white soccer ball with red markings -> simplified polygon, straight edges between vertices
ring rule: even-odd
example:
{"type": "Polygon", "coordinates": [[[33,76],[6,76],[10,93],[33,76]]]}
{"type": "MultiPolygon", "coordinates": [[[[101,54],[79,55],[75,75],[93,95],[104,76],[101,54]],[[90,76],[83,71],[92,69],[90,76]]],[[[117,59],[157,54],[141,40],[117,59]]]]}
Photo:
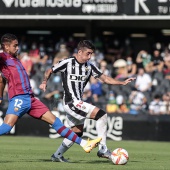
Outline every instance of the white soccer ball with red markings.
{"type": "Polygon", "coordinates": [[[128,153],[125,149],[121,148],[118,148],[116,149],[112,152],[111,157],[112,162],[116,165],[125,165],[127,162],[129,158],[128,153]]]}

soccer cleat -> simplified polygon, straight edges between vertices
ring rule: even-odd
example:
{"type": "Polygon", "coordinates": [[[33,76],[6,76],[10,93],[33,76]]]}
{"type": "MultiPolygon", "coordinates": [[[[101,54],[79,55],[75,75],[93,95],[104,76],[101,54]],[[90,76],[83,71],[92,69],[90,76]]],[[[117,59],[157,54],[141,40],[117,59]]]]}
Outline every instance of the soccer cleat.
{"type": "Polygon", "coordinates": [[[51,157],[52,162],[64,162],[68,163],[69,161],[62,156],[60,157],[56,157],[55,158],[54,153],[51,157]]]}
{"type": "Polygon", "coordinates": [[[111,151],[107,149],[108,150],[106,152],[101,151],[103,150],[99,150],[97,153],[97,156],[101,158],[106,158],[111,160],[111,151]]]}
{"type": "Polygon", "coordinates": [[[97,147],[99,143],[102,139],[103,138],[96,138],[98,139],[90,140],[88,139],[87,143],[83,148],[86,153],[90,153],[90,152],[93,148],[97,147]]]}

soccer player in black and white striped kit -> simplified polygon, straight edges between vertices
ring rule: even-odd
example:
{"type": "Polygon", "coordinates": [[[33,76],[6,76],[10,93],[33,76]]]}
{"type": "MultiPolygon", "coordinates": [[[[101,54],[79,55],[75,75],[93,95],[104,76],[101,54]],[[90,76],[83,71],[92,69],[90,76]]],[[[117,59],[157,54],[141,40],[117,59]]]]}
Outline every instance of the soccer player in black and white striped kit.
{"type": "MultiPolygon", "coordinates": [[[[100,157],[106,158],[110,159],[111,154],[106,145],[107,123],[107,113],[101,109],[91,104],[82,101],[83,90],[92,75],[95,79],[100,79],[104,83],[115,85],[125,85],[129,83],[136,78],[129,78],[124,81],[119,81],[112,78],[103,74],[97,67],[90,62],[90,59],[95,50],[95,46],[91,42],[87,40],[83,40],[79,42],[77,47],[78,53],[74,56],[60,61],[56,64],[50,69],[46,71],[44,75],[44,79],[39,89],[46,90],[47,82],[50,77],[51,73],[61,72],[62,81],[63,85],[64,91],[63,103],[66,114],[67,120],[69,125],[75,133],[79,136],[83,136],[83,128],[85,119],[87,118],[96,120],[96,129],[99,137],[103,138],[102,139],[99,145],[99,150],[97,154],[100,157]]],[[[51,156],[52,161],[59,162],[69,162],[62,156],[73,144],[73,142],[65,138],[60,146],[55,153],[51,156]]]]}

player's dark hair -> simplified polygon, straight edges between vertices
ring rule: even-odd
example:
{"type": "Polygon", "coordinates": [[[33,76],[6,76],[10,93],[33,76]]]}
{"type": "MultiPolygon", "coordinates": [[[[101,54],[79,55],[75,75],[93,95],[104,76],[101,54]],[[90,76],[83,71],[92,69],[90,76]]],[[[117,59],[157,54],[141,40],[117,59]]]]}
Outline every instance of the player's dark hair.
{"type": "Polygon", "coordinates": [[[8,33],[4,34],[1,38],[1,44],[2,48],[4,48],[4,44],[7,43],[11,43],[13,40],[17,40],[17,37],[15,35],[8,33]]]}
{"type": "Polygon", "coordinates": [[[93,43],[91,41],[87,40],[83,40],[79,42],[77,46],[77,50],[83,50],[83,48],[87,48],[92,50],[95,51],[95,47],[93,43]]]}

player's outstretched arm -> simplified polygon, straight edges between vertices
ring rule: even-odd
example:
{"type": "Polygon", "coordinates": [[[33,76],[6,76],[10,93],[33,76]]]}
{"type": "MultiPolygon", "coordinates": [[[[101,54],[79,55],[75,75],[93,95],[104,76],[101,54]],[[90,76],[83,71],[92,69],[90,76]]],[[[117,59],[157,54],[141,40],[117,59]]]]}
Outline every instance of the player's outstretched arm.
{"type": "Polygon", "coordinates": [[[45,72],[42,83],[40,84],[39,88],[45,92],[45,90],[46,92],[47,82],[53,72],[52,69],[49,69],[45,72]]]}
{"type": "Polygon", "coordinates": [[[136,79],[135,77],[126,79],[127,80],[121,81],[117,80],[112,78],[112,77],[107,76],[103,74],[102,74],[99,79],[104,83],[108,84],[117,85],[125,85],[131,82],[136,79]]]}

